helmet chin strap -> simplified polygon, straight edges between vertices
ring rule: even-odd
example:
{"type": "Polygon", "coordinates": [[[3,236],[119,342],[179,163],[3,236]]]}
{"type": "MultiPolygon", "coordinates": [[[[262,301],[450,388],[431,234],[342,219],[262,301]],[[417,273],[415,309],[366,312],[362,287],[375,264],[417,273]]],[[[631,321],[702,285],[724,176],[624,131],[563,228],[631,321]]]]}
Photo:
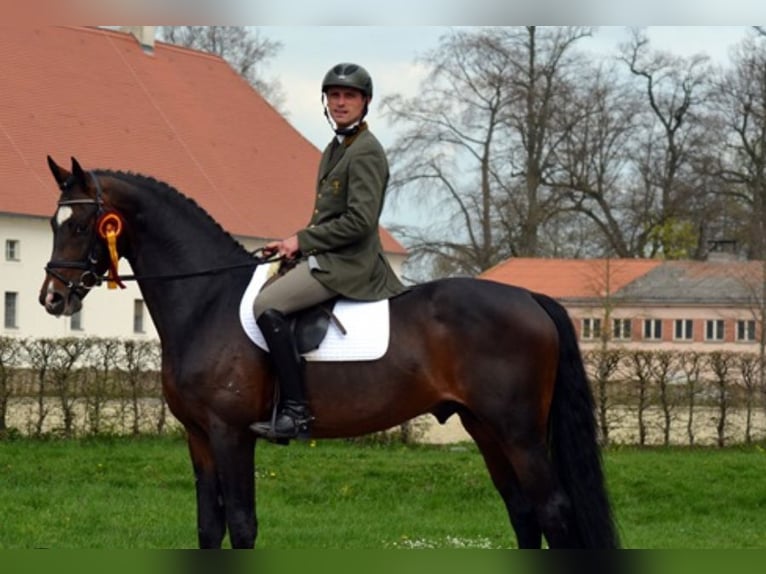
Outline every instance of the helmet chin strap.
{"type": "Polygon", "coordinates": [[[336,135],[349,136],[356,134],[358,132],[363,121],[368,112],[368,102],[366,102],[361,116],[353,125],[340,129],[331,117],[327,106],[325,94],[323,92],[321,98],[324,111],[324,115],[336,135]]]}

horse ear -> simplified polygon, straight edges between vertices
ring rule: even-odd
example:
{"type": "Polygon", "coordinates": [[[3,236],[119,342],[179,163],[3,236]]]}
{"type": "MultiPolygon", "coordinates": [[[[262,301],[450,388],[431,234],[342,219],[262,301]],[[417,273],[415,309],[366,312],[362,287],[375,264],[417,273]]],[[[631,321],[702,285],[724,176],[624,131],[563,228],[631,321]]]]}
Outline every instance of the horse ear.
{"type": "Polygon", "coordinates": [[[75,157],[71,157],[72,176],[73,175],[75,179],[82,189],[86,189],[86,176],[84,171],[75,157]]]}
{"type": "Polygon", "coordinates": [[[71,174],[63,168],[57,165],[50,155],[48,155],[47,158],[48,165],[59,187],[63,185],[67,180],[71,174]]]}

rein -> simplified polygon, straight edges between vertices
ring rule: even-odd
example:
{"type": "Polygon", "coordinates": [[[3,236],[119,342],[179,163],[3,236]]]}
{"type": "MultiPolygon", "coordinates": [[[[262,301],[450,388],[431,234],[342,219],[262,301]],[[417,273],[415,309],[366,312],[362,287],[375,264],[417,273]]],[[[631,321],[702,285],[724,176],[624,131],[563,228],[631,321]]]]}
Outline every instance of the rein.
{"type": "MultiPolygon", "coordinates": [[[[96,222],[90,241],[89,254],[86,261],[49,261],[44,268],[47,273],[60,281],[70,290],[89,290],[102,284],[105,280],[110,283],[110,288],[115,284],[123,288],[122,281],[163,280],[174,280],[213,275],[232,270],[244,268],[253,268],[259,265],[279,261],[281,257],[273,255],[265,255],[266,249],[262,247],[250,252],[252,261],[189,272],[168,274],[146,275],[118,275],[116,267],[117,256],[116,247],[116,237],[120,234],[122,218],[116,212],[104,210],[103,193],[96,174],[89,171],[96,189],[96,198],[88,198],[64,200],[58,202],[58,207],[65,206],[88,204],[96,206],[96,222]],[[95,251],[99,236],[106,242],[111,254],[111,259],[107,277],[97,272],[96,267],[99,261],[95,255],[95,251]],[[56,269],[82,269],[83,272],[78,280],[67,280],[56,269]],[[115,233],[112,229],[104,233],[99,230],[105,218],[112,218],[119,228],[115,233]]],[[[72,184],[66,182],[60,186],[63,192],[72,184]]]]}
{"type": "MultiPolygon", "coordinates": [[[[253,257],[253,261],[242,263],[218,267],[192,272],[169,274],[145,275],[121,275],[119,280],[126,281],[157,280],[170,280],[190,278],[194,277],[212,275],[235,269],[256,267],[259,265],[279,261],[279,257],[268,256],[264,257],[258,255],[259,252],[263,252],[265,248],[259,248],[249,253],[253,257]]],[[[103,282],[103,277],[99,277],[99,284],[103,282]]]]}

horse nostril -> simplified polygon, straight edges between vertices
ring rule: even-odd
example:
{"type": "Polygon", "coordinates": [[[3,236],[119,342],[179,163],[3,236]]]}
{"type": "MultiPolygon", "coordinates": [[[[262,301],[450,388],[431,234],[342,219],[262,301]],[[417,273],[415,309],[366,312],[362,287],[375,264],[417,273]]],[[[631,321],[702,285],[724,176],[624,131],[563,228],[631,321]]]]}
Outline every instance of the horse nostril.
{"type": "Polygon", "coordinates": [[[55,315],[61,315],[64,309],[65,303],[64,297],[60,293],[56,292],[48,293],[45,299],[45,307],[48,313],[55,315]]]}

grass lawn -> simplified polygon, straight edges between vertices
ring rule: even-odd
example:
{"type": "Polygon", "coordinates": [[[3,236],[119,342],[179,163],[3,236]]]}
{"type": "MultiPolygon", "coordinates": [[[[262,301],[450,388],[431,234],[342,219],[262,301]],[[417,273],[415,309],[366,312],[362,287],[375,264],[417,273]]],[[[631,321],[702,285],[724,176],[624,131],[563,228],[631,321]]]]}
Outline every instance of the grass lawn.
{"type": "MultiPolygon", "coordinates": [[[[279,447],[268,444],[258,445],[256,478],[259,525],[258,548],[276,549],[510,548],[515,542],[505,511],[491,484],[478,451],[470,444],[418,447],[362,445],[340,441],[322,441],[279,447]]],[[[195,501],[191,468],[184,442],[177,438],[107,438],[70,441],[21,439],[0,441],[0,548],[115,549],[196,547],[195,501]]],[[[761,446],[723,449],[616,449],[605,452],[606,472],[624,547],[631,548],[670,549],[719,549],[766,548],[766,453],[761,446]]]]}

